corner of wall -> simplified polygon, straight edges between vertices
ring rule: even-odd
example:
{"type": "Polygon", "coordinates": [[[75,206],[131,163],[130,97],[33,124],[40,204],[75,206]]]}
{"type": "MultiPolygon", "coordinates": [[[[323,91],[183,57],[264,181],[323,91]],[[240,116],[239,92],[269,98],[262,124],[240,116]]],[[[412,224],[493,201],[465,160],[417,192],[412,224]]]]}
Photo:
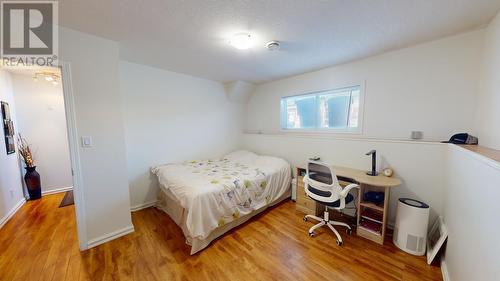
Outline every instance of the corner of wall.
{"type": "Polygon", "coordinates": [[[1,218],[0,219],[0,229],[9,221],[22,206],[26,203],[26,199],[24,198],[22,198],[6,215],[1,218]]]}
{"type": "Polygon", "coordinates": [[[498,79],[498,74],[500,71],[500,10],[486,28],[484,33],[482,55],[480,73],[478,85],[478,92],[475,121],[475,125],[480,144],[487,147],[495,149],[500,149],[500,132],[497,128],[497,121],[500,117],[500,113],[496,110],[500,107],[500,93],[498,90],[500,83],[498,79]]]}
{"type": "Polygon", "coordinates": [[[445,257],[443,256],[440,263],[441,269],[443,280],[444,281],[450,281],[449,273],[448,270],[446,262],[445,257]]]}
{"type": "Polygon", "coordinates": [[[256,89],[256,85],[255,84],[244,81],[238,80],[239,81],[235,81],[228,83],[224,84],[224,89],[228,100],[236,102],[244,103],[246,104],[255,90],[256,89]]]}

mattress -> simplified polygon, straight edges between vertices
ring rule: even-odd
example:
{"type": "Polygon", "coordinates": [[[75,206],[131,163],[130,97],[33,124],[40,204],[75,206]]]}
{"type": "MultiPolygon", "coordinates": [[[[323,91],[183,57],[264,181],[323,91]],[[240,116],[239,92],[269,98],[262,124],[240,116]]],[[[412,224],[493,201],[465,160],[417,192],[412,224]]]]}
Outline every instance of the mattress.
{"type": "Polygon", "coordinates": [[[182,229],[187,241],[192,247],[192,254],[207,246],[211,241],[233,227],[238,225],[269,206],[290,196],[291,169],[289,164],[282,159],[268,156],[260,156],[247,151],[236,151],[219,159],[201,160],[192,160],[181,163],[161,165],[152,168],[152,172],[158,177],[161,190],[157,206],[168,214],[182,229]]]}

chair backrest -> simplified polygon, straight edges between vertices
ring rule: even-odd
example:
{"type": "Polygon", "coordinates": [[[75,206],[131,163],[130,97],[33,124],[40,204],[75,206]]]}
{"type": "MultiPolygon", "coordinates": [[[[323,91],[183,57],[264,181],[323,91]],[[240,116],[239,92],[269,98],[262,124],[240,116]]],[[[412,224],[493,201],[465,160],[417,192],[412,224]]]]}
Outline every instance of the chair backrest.
{"type": "Polygon", "coordinates": [[[321,196],[320,194],[316,193],[314,197],[319,196],[327,198],[331,198],[334,197],[338,198],[342,188],[339,183],[336,175],[333,168],[330,164],[318,161],[314,161],[310,160],[307,165],[307,173],[304,179],[306,191],[309,196],[308,185],[315,189],[325,192],[325,196],[321,196]]]}

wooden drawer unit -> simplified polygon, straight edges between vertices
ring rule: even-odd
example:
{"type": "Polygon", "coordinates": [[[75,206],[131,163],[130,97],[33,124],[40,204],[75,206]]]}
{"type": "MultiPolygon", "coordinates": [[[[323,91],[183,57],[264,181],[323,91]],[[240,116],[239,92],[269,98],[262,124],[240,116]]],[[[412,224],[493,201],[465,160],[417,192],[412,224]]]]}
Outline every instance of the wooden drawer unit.
{"type": "Polygon", "coordinates": [[[296,206],[301,206],[302,208],[303,209],[307,209],[312,211],[307,213],[314,214],[315,214],[316,206],[316,202],[308,198],[297,198],[296,204],[298,205],[296,206]]]}
{"type": "Polygon", "coordinates": [[[297,184],[297,186],[296,195],[297,199],[302,198],[308,199],[309,198],[306,193],[304,188],[304,184],[303,183],[301,184],[297,184]]]}
{"type": "Polygon", "coordinates": [[[297,173],[296,200],[296,210],[305,214],[317,215],[315,214],[317,214],[316,209],[317,209],[317,205],[315,201],[309,198],[306,194],[304,188],[303,176],[306,172],[305,169],[301,168],[297,168],[297,173]]]}

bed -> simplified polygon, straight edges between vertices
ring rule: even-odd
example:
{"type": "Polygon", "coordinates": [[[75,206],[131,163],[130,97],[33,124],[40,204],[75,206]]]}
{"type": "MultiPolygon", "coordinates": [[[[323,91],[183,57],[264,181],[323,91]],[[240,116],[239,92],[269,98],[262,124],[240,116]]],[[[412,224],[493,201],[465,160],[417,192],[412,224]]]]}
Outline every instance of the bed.
{"type": "Polygon", "coordinates": [[[187,244],[191,246],[191,255],[207,247],[213,240],[248,220],[265,209],[290,197],[291,171],[290,165],[283,159],[267,156],[260,156],[248,151],[236,151],[219,159],[205,160],[194,160],[181,163],[160,165],[152,168],[152,173],[157,176],[161,190],[158,196],[156,207],[167,213],[183,231],[187,244]]]}

